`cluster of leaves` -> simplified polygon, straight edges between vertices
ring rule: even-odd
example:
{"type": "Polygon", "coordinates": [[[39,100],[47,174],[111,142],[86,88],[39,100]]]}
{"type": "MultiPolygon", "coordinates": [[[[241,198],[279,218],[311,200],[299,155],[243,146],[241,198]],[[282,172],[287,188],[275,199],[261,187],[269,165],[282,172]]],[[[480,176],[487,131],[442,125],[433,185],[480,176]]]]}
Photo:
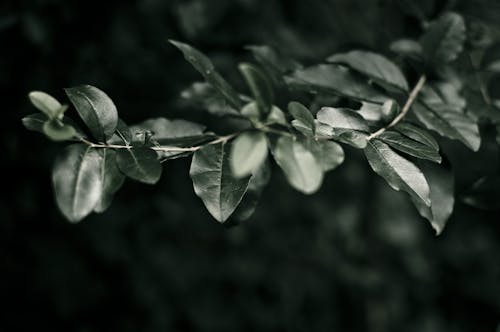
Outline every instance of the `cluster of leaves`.
{"type": "MultiPolygon", "coordinates": [[[[269,181],[271,173],[270,160],[274,160],[292,187],[305,194],[315,193],[321,186],[325,173],[338,167],[345,159],[343,144],[363,151],[371,168],[393,188],[407,192],[419,213],[429,221],[437,233],[441,232],[454,208],[454,177],[449,166],[443,165],[439,142],[443,139],[456,139],[475,152],[481,144],[478,122],[498,123],[497,106],[485,91],[477,66],[464,67],[462,61],[470,57],[466,23],[459,14],[448,12],[429,24],[420,40],[398,40],[391,44],[391,50],[398,56],[394,62],[383,55],[364,50],[356,50],[335,54],[318,64],[306,67],[267,46],[248,46],[259,65],[243,63],[238,66],[251,96],[239,93],[217,71],[208,57],[189,45],[175,41],[171,42],[204,78],[206,82],[197,82],[181,93],[188,101],[216,116],[240,119],[231,134],[222,136],[207,131],[204,125],[183,120],[151,119],[129,127],[119,118],[115,105],[105,93],[89,85],[66,89],[66,94],[88,129],[88,134],[64,114],[68,107],[43,92],[30,92],[30,100],[41,112],[24,118],[23,123],[29,129],[41,132],[55,141],[73,141],[55,161],[52,178],[59,208],[70,221],[79,221],[92,212],[104,212],[126,177],[148,184],[155,184],[161,176],[163,161],[193,155],[190,172],[195,192],[201,199],[212,216],[222,223],[229,219],[244,220],[252,215],[262,191],[269,181]],[[479,82],[470,85],[471,72],[479,82]]],[[[481,66],[491,71],[498,71],[500,60],[498,48],[474,56],[482,58],[481,66]]]]}

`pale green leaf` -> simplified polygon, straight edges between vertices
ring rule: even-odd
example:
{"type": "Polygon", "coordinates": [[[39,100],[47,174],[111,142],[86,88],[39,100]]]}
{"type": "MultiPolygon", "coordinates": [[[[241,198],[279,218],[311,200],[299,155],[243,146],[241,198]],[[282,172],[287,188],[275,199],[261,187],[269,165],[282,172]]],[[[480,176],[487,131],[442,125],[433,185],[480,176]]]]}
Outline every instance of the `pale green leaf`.
{"type": "Polygon", "coordinates": [[[43,125],[43,132],[46,136],[55,141],[64,141],[72,139],[76,136],[76,130],[71,125],[63,123],[59,120],[55,119],[51,119],[46,121],[43,125]]]}
{"type": "Polygon", "coordinates": [[[283,171],[290,185],[299,191],[305,194],[311,194],[317,191],[320,187],[323,180],[323,166],[316,158],[313,152],[308,149],[305,144],[290,137],[286,136],[282,136],[278,140],[272,150],[274,159],[283,171]]]}
{"type": "Polygon", "coordinates": [[[250,175],[263,164],[262,163],[266,160],[268,152],[267,140],[266,135],[262,132],[246,132],[239,135],[233,142],[231,146],[230,163],[232,171],[235,177],[240,178],[250,175]]]}
{"type": "Polygon", "coordinates": [[[44,92],[40,91],[31,91],[28,96],[31,102],[36,108],[52,119],[57,117],[62,107],[63,107],[60,102],[50,95],[44,92]]]}
{"type": "Polygon", "coordinates": [[[319,122],[326,124],[334,128],[343,129],[348,129],[368,132],[369,128],[366,122],[361,115],[354,111],[349,109],[344,108],[324,107],[319,110],[316,116],[319,122]]]}
{"type": "Polygon", "coordinates": [[[293,101],[288,104],[288,110],[292,117],[297,121],[296,126],[307,128],[313,136],[315,133],[315,127],[316,127],[314,118],[310,111],[305,106],[298,102],[293,101]]]}

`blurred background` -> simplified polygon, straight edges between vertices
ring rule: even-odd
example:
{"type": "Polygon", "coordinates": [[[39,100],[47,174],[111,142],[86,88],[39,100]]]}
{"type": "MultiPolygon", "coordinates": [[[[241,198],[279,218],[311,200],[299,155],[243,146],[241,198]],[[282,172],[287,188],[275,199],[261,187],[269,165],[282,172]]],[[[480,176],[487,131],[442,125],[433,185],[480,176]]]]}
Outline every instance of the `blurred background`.
{"type": "MultiPolygon", "coordinates": [[[[406,196],[390,189],[383,180],[373,174],[360,151],[347,149],[346,163],[328,175],[320,193],[307,197],[293,190],[276,169],[254,217],[240,225],[228,228],[214,221],[194,194],[188,174],[190,158],[166,162],[161,181],[154,187],[127,181],[109,210],[100,215],[92,215],[76,226],[64,220],[55,206],[50,179],[51,165],[61,146],[21,127],[21,117],[34,112],[26,96],[30,90],[44,90],[66,101],[62,88],[85,83],[100,87],[114,99],[121,117],[131,124],[150,117],[185,118],[216,128],[220,120],[198,109],[183,106],[178,93],[200,77],[174,48],[166,43],[167,37],[190,43],[210,56],[223,74],[238,87],[244,86],[235,65],[252,59],[243,46],[251,44],[268,44],[307,64],[319,60],[336,51],[360,47],[387,53],[391,40],[403,37],[418,38],[422,21],[431,19],[447,8],[453,8],[472,20],[494,24],[500,21],[500,4],[494,0],[433,1],[391,0],[111,0],[107,1],[27,0],[1,0],[0,11],[1,163],[4,193],[0,203],[0,298],[4,308],[0,312],[0,331],[354,331],[375,332],[398,331],[500,331],[500,215],[498,210],[480,210],[457,202],[453,216],[443,234],[437,238],[428,223],[420,218],[406,196]]],[[[486,127],[481,150],[476,155],[448,141],[447,150],[453,151],[458,195],[481,176],[498,174],[498,148],[486,127]]],[[[486,196],[500,206],[500,196],[486,196]]]]}

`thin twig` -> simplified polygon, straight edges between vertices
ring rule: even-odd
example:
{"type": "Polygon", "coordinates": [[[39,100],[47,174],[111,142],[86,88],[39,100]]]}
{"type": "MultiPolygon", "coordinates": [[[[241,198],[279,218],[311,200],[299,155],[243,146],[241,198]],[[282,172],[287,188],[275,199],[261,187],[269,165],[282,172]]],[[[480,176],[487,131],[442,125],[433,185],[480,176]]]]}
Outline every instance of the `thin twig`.
{"type": "Polygon", "coordinates": [[[411,92],[401,112],[386,126],[369,135],[367,139],[370,140],[377,137],[388,129],[396,125],[405,117],[416,98],[423,87],[427,79],[425,73],[419,79],[417,83],[411,92]]]}
{"type": "MultiPolygon", "coordinates": [[[[153,146],[149,149],[160,152],[194,152],[198,150],[204,146],[214,144],[223,143],[228,141],[237,135],[239,133],[235,133],[224,136],[218,137],[218,138],[203,145],[188,147],[163,146],[153,146]]],[[[99,148],[122,149],[132,149],[135,147],[128,145],[104,144],[100,144],[91,142],[84,138],[80,138],[81,141],[86,144],[93,148],[99,148]]]]}

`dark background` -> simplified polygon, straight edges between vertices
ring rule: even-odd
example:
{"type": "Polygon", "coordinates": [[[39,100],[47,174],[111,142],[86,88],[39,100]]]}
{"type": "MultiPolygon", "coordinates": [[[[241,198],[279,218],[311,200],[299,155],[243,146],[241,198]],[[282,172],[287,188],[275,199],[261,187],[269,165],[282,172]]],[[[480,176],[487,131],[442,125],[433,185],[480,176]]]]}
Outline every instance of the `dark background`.
{"type": "MultiPolygon", "coordinates": [[[[244,84],[236,69],[237,62],[251,59],[242,46],[250,44],[269,44],[307,64],[339,50],[361,47],[387,53],[389,43],[397,37],[419,37],[422,20],[431,19],[450,6],[470,18],[492,23],[500,20],[500,6],[496,1],[296,0],[208,0],[174,1],[148,0],[72,1],[66,0],[2,1],[0,7],[1,168],[3,193],[0,210],[0,331],[425,331],[496,331],[500,320],[500,220],[498,211],[482,211],[459,203],[444,233],[436,238],[427,222],[418,216],[405,195],[392,191],[381,178],[374,176],[360,152],[348,149],[345,164],[328,175],[321,191],[313,196],[300,195],[287,185],[281,173],[276,170],[255,215],[241,226],[225,227],[213,220],[195,195],[188,175],[189,159],[167,162],[159,185],[147,186],[127,181],[107,213],[91,216],[76,225],[66,222],[56,208],[50,181],[50,167],[61,146],[21,127],[21,117],[34,112],[26,96],[30,90],[44,90],[64,100],[62,88],[85,83],[100,87],[114,99],[121,115],[129,124],[151,117],[184,118],[216,126],[219,120],[199,110],[184,108],[178,97],[180,91],[199,77],[178,51],[166,43],[167,37],[185,41],[206,52],[229,81],[240,87],[244,84]]],[[[450,142],[446,143],[460,155],[456,164],[457,195],[481,175],[498,172],[498,146],[486,142],[476,155],[450,142]]]]}

